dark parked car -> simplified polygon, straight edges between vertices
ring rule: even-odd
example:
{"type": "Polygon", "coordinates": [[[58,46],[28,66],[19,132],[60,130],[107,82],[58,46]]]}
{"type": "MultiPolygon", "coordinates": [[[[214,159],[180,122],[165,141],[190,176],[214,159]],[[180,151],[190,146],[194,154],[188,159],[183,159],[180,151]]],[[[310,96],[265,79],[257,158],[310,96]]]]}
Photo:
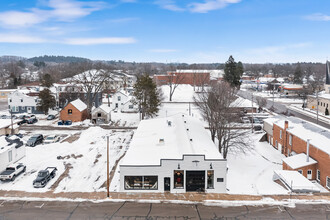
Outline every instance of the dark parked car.
{"type": "Polygon", "coordinates": [[[55,119],[55,115],[48,115],[47,120],[51,120],[55,119]]]}
{"type": "Polygon", "coordinates": [[[53,178],[55,177],[57,169],[56,167],[48,167],[44,170],[40,170],[38,173],[37,177],[33,182],[33,186],[36,188],[45,187],[48,182],[53,178]]]}
{"type": "Polygon", "coordinates": [[[22,115],[21,115],[18,117],[19,121],[17,124],[20,125],[26,123],[27,123],[30,118],[30,116],[22,115]]]}
{"type": "Polygon", "coordinates": [[[72,121],[70,120],[65,120],[67,121],[60,120],[59,122],[58,120],[58,125],[72,125],[72,121]]]}
{"type": "Polygon", "coordinates": [[[31,118],[27,120],[28,125],[29,124],[33,124],[37,122],[38,121],[35,117],[31,117],[31,118]]]}
{"type": "Polygon", "coordinates": [[[34,135],[31,137],[30,138],[27,142],[26,145],[29,146],[33,147],[37,145],[42,143],[44,138],[43,139],[43,135],[41,134],[38,134],[34,135]]]}

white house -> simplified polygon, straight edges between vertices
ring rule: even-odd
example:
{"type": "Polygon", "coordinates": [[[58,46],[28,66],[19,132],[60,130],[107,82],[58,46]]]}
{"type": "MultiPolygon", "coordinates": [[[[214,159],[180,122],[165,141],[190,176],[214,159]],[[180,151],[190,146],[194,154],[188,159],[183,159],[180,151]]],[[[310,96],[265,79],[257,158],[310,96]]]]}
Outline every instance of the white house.
{"type": "Polygon", "coordinates": [[[196,191],[202,191],[216,193],[226,193],[226,184],[227,162],[219,152],[212,141],[210,136],[203,126],[201,122],[197,119],[183,115],[169,118],[160,118],[141,121],[134,135],[129,148],[120,166],[120,192],[163,192],[180,193],[196,191]]]}
{"type": "Polygon", "coordinates": [[[0,139],[0,172],[1,172],[6,169],[6,167],[18,161],[24,157],[25,155],[25,147],[23,143],[20,139],[19,137],[14,135],[14,136],[9,137],[1,136],[0,139]]]}
{"type": "Polygon", "coordinates": [[[17,90],[8,95],[8,103],[9,109],[11,109],[13,114],[25,113],[34,114],[42,114],[43,112],[37,110],[37,105],[39,101],[39,97],[37,96],[29,96],[17,90]]]}
{"type": "Polygon", "coordinates": [[[136,112],[138,111],[138,107],[137,105],[133,103],[133,96],[130,95],[129,92],[125,91],[126,90],[122,90],[117,92],[112,96],[111,103],[111,109],[123,112],[136,112]]]}
{"type": "Polygon", "coordinates": [[[110,122],[111,118],[111,107],[107,104],[103,104],[97,108],[93,109],[92,112],[92,119],[93,123],[98,124],[103,123],[108,124],[110,122]]]}

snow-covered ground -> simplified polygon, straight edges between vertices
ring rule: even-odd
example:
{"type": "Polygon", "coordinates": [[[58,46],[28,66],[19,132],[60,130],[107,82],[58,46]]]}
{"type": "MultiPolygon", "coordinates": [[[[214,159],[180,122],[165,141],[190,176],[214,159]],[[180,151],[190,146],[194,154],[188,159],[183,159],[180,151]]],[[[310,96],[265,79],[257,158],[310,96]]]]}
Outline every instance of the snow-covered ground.
{"type": "MultiPolygon", "coordinates": [[[[116,132],[105,130],[99,127],[92,127],[80,133],[80,138],[72,143],[67,142],[42,145],[38,145],[35,147],[26,147],[26,156],[22,161],[27,167],[26,172],[16,178],[14,182],[0,182],[0,190],[19,190],[31,192],[45,192],[54,189],[54,192],[83,192],[104,191],[105,189],[103,185],[106,180],[106,136],[109,136],[110,141],[110,170],[117,159],[126,151],[131,139],[132,131],[116,132]],[[36,176],[38,171],[50,166],[54,166],[58,169],[56,177],[49,182],[45,188],[33,188],[32,183],[36,176]],[[57,187],[52,187],[53,185],[65,171],[65,165],[73,168],[68,168],[68,175],[64,177],[59,183],[57,187]]],[[[58,133],[59,131],[54,132],[50,131],[35,131],[32,133],[58,133]]],[[[30,136],[25,135],[24,140],[30,136]]],[[[69,131],[73,134],[75,131],[69,131]]]]}
{"type": "MultiPolygon", "coordinates": [[[[195,93],[193,87],[194,86],[182,84],[184,85],[179,85],[175,90],[172,97],[172,102],[193,102],[193,97],[195,93]]],[[[169,98],[170,88],[168,85],[164,85],[160,87],[162,92],[163,92],[164,102],[169,102],[169,98]]],[[[195,90],[199,89],[196,86],[195,90]]]]}
{"type": "Polygon", "coordinates": [[[262,137],[263,133],[255,134],[250,136],[254,145],[253,150],[245,154],[243,153],[229,153],[227,158],[228,162],[227,187],[228,193],[233,194],[249,194],[254,195],[263,194],[261,195],[270,194],[287,194],[288,191],[273,181],[272,177],[273,177],[274,170],[282,170],[282,160],[285,156],[278,151],[266,142],[259,142],[260,138],[262,137]]]}

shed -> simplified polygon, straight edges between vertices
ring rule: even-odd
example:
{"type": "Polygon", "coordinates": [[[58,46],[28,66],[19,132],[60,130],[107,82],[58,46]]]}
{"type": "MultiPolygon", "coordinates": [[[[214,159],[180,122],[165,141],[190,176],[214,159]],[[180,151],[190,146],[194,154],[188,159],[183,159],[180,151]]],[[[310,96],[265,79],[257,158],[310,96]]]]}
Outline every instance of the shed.
{"type": "Polygon", "coordinates": [[[107,104],[103,104],[97,108],[95,108],[92,112],[92,119],[93,123],[98,124],[108,124],[111,120],[111,107],[107,104]]]}
{"type": "Polygon", "coordinates": [[[77,99],[71,102],[61,110],[60,115],[60,120],[71,120],[72,122],[76,122],[83,121],[88,118],[87,105],[79,99],[77,99]]]}

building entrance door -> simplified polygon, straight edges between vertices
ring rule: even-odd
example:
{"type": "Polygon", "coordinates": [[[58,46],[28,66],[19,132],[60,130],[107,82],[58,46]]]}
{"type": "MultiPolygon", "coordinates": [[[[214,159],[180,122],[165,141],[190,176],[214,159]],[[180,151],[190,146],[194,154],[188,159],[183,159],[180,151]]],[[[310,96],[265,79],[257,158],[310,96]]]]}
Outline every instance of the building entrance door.
{"type": "Polygon", "coordinates": [[[27,107],[27,113],[31,114],[32,112],[32,107],[27,107]]]}
{"type": "Polygon", "coordinates": [[[165,177],[164,180],[164,191],[170,191],[170,178],[169,177],[165,177]]]}
{"type": "Polygon", "coordinates": [[[205,171],[186,171],[186,190],[187,192],[196,191],[205,191],[205,171]]]}
{"type": "Polygon", "coordinates": [[[307,171],[307,179],[310,179],[308,180],[312,179],[312,170],[310,169],[308,170],[307,171]]]}

